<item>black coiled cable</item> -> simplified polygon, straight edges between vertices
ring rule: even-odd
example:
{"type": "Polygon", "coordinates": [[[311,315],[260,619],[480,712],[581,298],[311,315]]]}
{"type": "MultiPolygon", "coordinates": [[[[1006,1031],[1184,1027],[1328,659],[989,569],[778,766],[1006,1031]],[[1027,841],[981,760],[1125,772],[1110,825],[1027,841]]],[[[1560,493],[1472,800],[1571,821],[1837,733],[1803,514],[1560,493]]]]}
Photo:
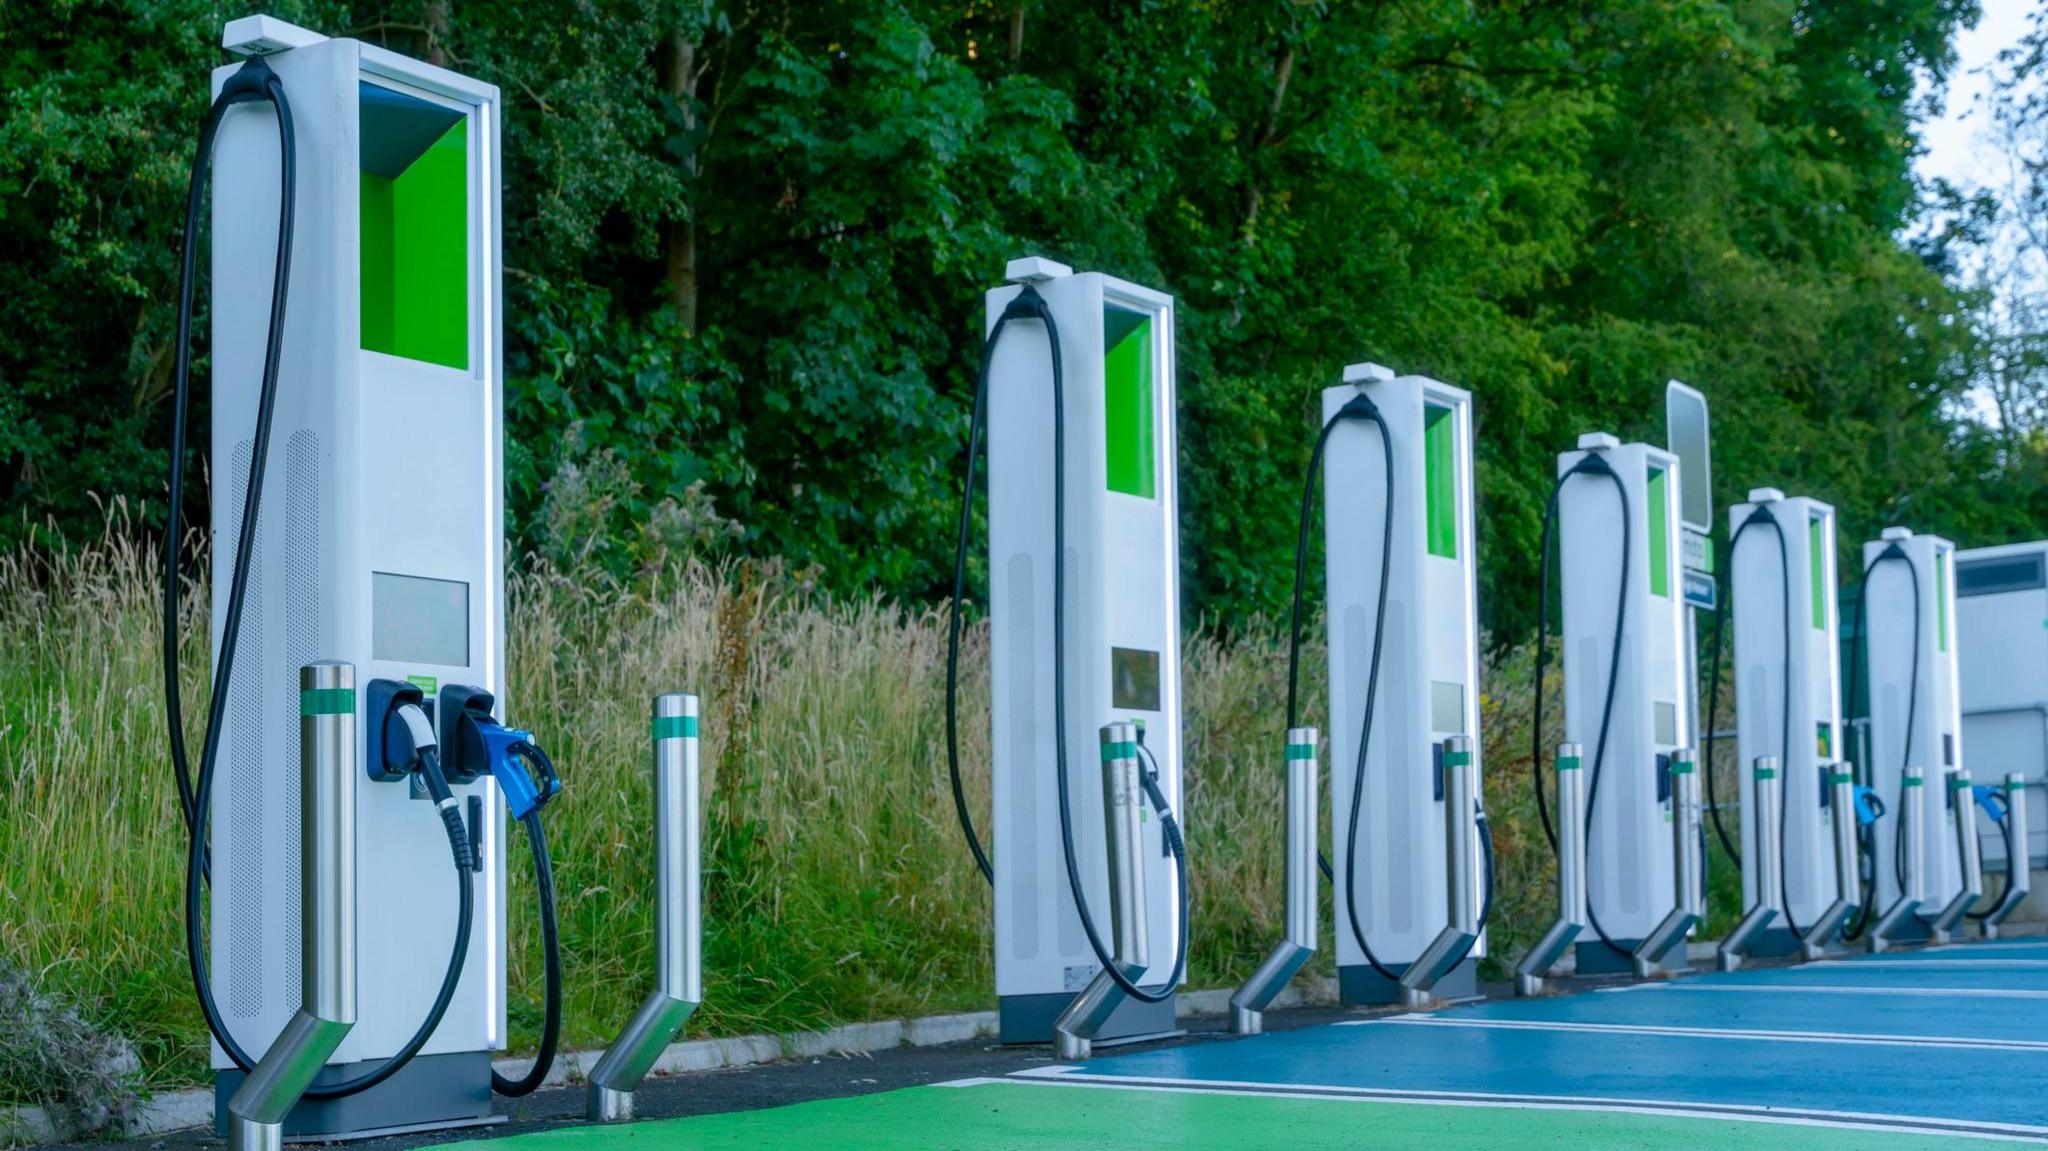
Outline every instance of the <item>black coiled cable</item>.
{"type": "MultiPolygon", "coordinates": [[[[1545,834],[1555,855],[1557,847],[1556,834],[1548,813],[1542,778],[1543,700],[1543,673],[1548,660],[1546,643],[1551,544],[1560,494],[1565,483],[1577,475],[1600,475],[1611,479],[1621,504],[1621,563],[1611,659],[1589,786],[1585,822],[1590,835],[1618,684],[1632,560],[1632,529],[1630,501],[1624,481],[1600,452],[1589,451],[1559,477],[1549,496],[1543,522],[1539,556],[1539,597],[1535,652],[1536,668],[1532,743],[1531,780],[1545,834]]],[[[1632,953],[1615,942],[1604,930],[1588,898],[1587,917],[1601,943],[1616,954],[1632,957],[1632,953]]]]}
{"type": "MultiPolygon", "coordinates": [[[[211,796],[253,558],[278,388],[295,229],[296,154],[293,118],[282,82],[261,57],[254,57],[228,79],[204,119],[189,187],[181,258],[168,505],[162,577],[162,645],[167,731],[180,806],[188,831],[184,926],[188,967],[197,1000],[212,1035],[236,1068],[249,1073],[257,1064],[232,1036],[215,1001],[202,943],[204,887],[211,874],[207,835],[211,796]],[[187,423],[190,404],[190,349],[200,221],[219,127],[229,107],[252,102],[269,102],[277,116],[280,147],[280,210],[269,318],[251,457],[230,579],[228,597],[196,780],[184,739],[179,650],[179,544],[181,536],[187,423]]],[[[390,1078],[421,1049],[443,1018],[459,982],[474,915],[471,871],[457,847],[458,915],[455,942],[435,1000],[423,1024],[398,1052],[363,1074],[305,1091],[306,1099],[329,1100],[360,1093],[390,1078]]],[[[438,761],[423,756],[422,770],[439,774],[438,761]]]]}

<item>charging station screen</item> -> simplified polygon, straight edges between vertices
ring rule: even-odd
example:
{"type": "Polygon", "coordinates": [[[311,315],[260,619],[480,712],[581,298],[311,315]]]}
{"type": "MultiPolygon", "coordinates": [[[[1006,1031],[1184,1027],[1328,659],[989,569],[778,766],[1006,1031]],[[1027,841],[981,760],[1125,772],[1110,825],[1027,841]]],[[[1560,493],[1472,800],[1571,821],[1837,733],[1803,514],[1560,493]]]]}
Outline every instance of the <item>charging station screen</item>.
{"type": "Polygon", "coordinates": [[[1104,310],[1104,357],[1106,478],[1108,490],[1148,499],[1156,497],[1152,318],[1148,315],[1107,305],[1104,310]]]}
{"type": "Polygon", "coordinates": [[[469,588],[467,583],[376,572],[372,584],[372,654],[375,659],[395,662],[463,666],[469,665],[469,588]]]}
{"type": "Polygon", "coordinates": [[[1153,711],[1160,711],[1160,656],[1158,652],[1113,647],[1111,651],[1112,663],[1112,704],[1115,708],[1153,711]]]}

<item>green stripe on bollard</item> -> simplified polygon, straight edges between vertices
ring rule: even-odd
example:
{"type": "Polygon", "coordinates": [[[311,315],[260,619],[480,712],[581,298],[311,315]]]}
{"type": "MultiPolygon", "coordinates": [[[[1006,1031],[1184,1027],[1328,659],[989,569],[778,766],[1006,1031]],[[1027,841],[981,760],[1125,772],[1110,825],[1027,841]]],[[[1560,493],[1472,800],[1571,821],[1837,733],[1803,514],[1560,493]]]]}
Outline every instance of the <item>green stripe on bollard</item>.
{"type": "Polygon", "coordinates": [[[2024,785],[2024,781],[2011,781],[2009,780],[2002,785],[2003,790],[2008,794],[2017,793],[2023,790],[2024,785]]]}
{"type": "Polygon", "coordinates": [[[1693,761],[1683,760],[1675,760],[1671,766],[1671,773],[1677,775],[1694,774],[1696,766],[1693,761]]]}
{"type": "Polygon", "coordinates": [[[680,738],[695,738],[698,734],[698,717],[687,715],[680,716],[654,717],[652,731],[653,739],[657,741],[680,738]]]}
{"type": "Polygon", "coordinates": [[[1113,760],[1136,757],[1136,742],[1114,742],[1102,744],[1102,757],[1105,762],[1113,760]]]}
{"type": "Polygon", "coordinates": [[[1918,787],[1923,786],[1924,781],[1922,778],[1909,776],[1902,779],[1902,786],[1909,787],[1918,787]]]}
{"type": "Polygon", "coordinates": [[[1291,761],[1298,760],[1309,760],[1315,758],[1315,747],[1311,744],[1288,744],[1286,750],[1286,759],[1291,761]]]}
{"type": "Polygon", "coordinates": [[[354,688],[326,688],[322,689],[301,689],[300,715],[307,716],[354,714],[356,710],[356,694],[354,688]]]}
{"type": "Polygon", "coordinates": [[[1951,790],[1958,791],[1970,789],[1973,785],[1973,781],[1966,777],[1956,776],[1950,778],[1950,786],[1951,790]]]}
{"type": "Polygon", "coordinates": [[[1469,766],[1473,760],[1470,752],[1446,752],[1444,757],[1444,766],[1449,767],[1458,767],[1469,766]]]}
{"type": "Polygon", "coordinates": [[[1753,774],[1754,780],[1765,780],[1774,779],[1778,776],[1775,768],[1755,768],[1753,774]]]}
{"type": "Polygon", "coordinates": [[[1834,784],[1845,783],[1853,783],[1853,774],[1849,772],[1837,772],[1830,775],[1829,782],[1834,784]]]}
{"type": "Polygon", "coordinates": [[[1560,771],[1577,770],[1581,769],[1582,761],[1580,757],[1559,757],[1556,762],[1556,769],[1560,771]]]}

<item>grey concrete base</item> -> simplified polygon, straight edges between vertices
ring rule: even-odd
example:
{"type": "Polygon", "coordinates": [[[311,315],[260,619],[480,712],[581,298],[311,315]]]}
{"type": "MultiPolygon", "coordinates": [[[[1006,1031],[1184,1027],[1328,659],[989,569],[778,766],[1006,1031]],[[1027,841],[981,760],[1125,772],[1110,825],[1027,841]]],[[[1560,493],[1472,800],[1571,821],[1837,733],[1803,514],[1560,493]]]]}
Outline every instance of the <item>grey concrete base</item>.
{"type": "MultiPolygon", "coordinates": [[[[1050,1044],[1054,1037],[1054,1023],[1076,996],[1063,993],[1000,997],[998,1007],[998,1038],[1004,1044],[1050,1044]]],[[[1108,1046],[1118,1041],[1142,1036],[1163,1035],[1177,1030],[1176,995],[1153,1005],[1126,997],[1097,1032],[1095,1046],[1108,1046]]]]}
{"type": "MultiPolygon", "coordinates": [[[[1401,1003],[1401,987],[1396,981],[1388,979],[1366,963],[1339,967],[1339,990],[1341,1002],[1347,1005],[1388,1005],[1401,1003]]],[[[1433,998],[1449,1000],[1473,997],[1478,994],[1477,959],[1466,958],[1439,979],[1430,993],[1433,998]]],[[[1386,964],[1387,969],[1399,976],[1407,970],[1408,964],[1386,964]]]]}
{"type": "MultiPolygon", "coordinates": [[[[492,1057],[487,1051],[418,1056],[382,1084],[355,1095],[335,1100],[300,1100],[283,1123],[283,1137],[289,1141],[336,1141],[389,1133],[475,1125],[496,1121],[491,1090],[492,1057]]],[[[215,1132],[226,1134],[228,1101],[247,1076],[236,1069],[215,1073],[215,1132]]],[[[374,1066],[360,1063],[325,1067],[313,1083],[317,1087],[352,1078],[374,1066]]]]}

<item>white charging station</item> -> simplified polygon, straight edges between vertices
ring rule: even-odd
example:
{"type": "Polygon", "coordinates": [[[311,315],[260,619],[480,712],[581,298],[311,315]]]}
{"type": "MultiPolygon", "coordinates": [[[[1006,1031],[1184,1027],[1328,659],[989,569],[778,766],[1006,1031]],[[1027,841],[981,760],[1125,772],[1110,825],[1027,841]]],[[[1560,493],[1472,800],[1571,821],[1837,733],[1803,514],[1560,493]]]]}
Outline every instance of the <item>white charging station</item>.
{"type": "MultiPolygon", "coordinates": [[[[1049,344],[1033,324],[1014,325],[994,349],[988,380],[988,514],[993,716],[994,942],[1001,1039],[1012,1043],[1049,1041],[1058,1015],[1101,969],[1082,928],[1063,867],[1055,753],[1063,739],[1068,757],[1075,845],[1088,904],[1104,929],[1109,921],[1098,733],[1109,722],[1134,723],[1159,773],[1159,785],[1183,825],[1175,417],[1174,304],[1169,296],[1100,274],[1078,272],[1039,258],[1011,263],[1006,284],[987,293],[988,331],[1027,285],[1044,299],[1057,323],[1064,378],[1065,667],[1054,662],[1054,401],[1049,344]],[[1055,724],[1055,675],[1065,676],[1066,730],[1055,724]]],[[[1147,810],[1142,828],[1148,950],[1159,968],[1137,978],[1142,987],[1156,988],[1177,948],[1178,886],[1159,821],[1147,810]]],[[[1096,1035],[1096,1043],[1175,1030],[1172,997],[1158,1004],[1125,1000],[1096,1035]]]]}
{"type": "MultiPolygon", "coordinates": [[[[1350,929],[1347,884],[1356,869],[1360,926],[1379,964],[1398,976],[1422,954],[1448,922],[1443,757],[1447,738],[1468,737],[1475,766],[1480,762],[1471,394],[1424,376],[1399,376],[1375,363],[1348,366],[1343,383],[1321,394],[1325,423],[1361,394],[1372,400],[1385,421],[1394,455],[1394,490],[1389,499],[1385,455],[1378,429],[1366,420],[1342,420],[1332,428],[1324,455],[1324,482],[1335,933],[1342,997],[1352,1003],[1396,1002],[1400,987],[1374,969],[1350,929]],[[1378,697],[1364,771],[1359,844],[1349,839],[1349,822],[1377,621],[1387,515],[1393,517],[1378,697]]],[[[1486,954],[1483,934],[1465,959],[1436,983],[1436,995],[1475,994],[1477,961],[1486,954]]],[[[1471,907],[1483,901],[1480,847],[1470,843],[1471,907]]]]}
{"type": "MultiPolygon", "coordinates": [[[[499,99],[497,88],[355,40],[329,39],[262,16],[230,23],[223,46],[242,55],[265,55],[296,109],[297,227],[273,439],[212,804],[211,973],[226,1024],[244,1050],[264,1052],[300,1003],[300,667],[325,658],[354,664],[361,684],[375,678],[482,686],[504,700],[504,621],[499,99]]],[[[255,102],[229,107],[218,132],[212,214],[213,641],[217,652],[251,458],[280,207],[278,118],[255,102]]],[[[362,782],[354,815],[359,1018],[315,1086],[392,1055],[427,1016],[455,937],[457,895],[436,806],[404,784],[362,782]]],[[[285,1136],[335,1138],[399,1128],[491,1121],[491,1051],[505,1046],[505,806],[488,775],[457,790],[475,798],[483,865],[467,965],[453,1002],[421,1054],[390,1080],[362,1094],[327,1103],[302,1101],[285,1124],[285,1136]]],[[[241,1079],[216,1044],[212,1057],[222,1106],[241,1079]]],[[[216,94],[238,65],[213,72],[216,94]]]]}
{"type": "MultiPolygon", "coordinates": [[[[1955,546],[1948,540],[1894,526],[1864,545],[1866,669],[1868,716],[1866,780],[1893,814],[1907,810],[1901,799],[1902,768],[1920,767],[1927,784],[1922,816],[1925,869],[1920,915],[1908,922],[1901,940],[1927,936],[1926,921],[1962,889],[1959,846],[1952,828],[1950,775],[1963,768],[1955,614],[1955,546]],[[1877,562],[1894,548],[1901,557],[1877,562]]],[[[1876,907],[1890,907],[1900,893],[1897,814],[1875,823],[1876,907]]]]}
{"type": "Polygon", "coordinates": [[[1678,457],[1663,449],[1595,432],[1581,437],[1579,450],[1559,455],[1558,476],[1565,476],[1591,453],[1601,454],[1627,494],[1627,520],[1613,480],[1584,472],[1566,481],[1559,494],[1560,569],[1566,741],[1582,744],[1590,777],[1587,889],[1590,918],[1614,947],[1595,935],[1576,944],[1580,973],[1630,971],[1632,951],[1675,906],[1669,769],[1673,750],[1695,746],[1686,621],[1680,582],[1678,457]],[[1616,644],[1615,630],[1626,534],[1628,545],[1618,676],[1614,677],[1612,714],[1603,754],[1598,750],[1616,644]]]}
{"type": "MultiPolygon", "coordinates": [[[[1789,898],[1790,920],[1803,932],[1841,895],[1836,884],[1830,784],[1825,770],[1842,757],[1834,508],[1807,497],[1788,498],[1776,489],[1751,490],[1748,501],[1730,508],[1730,539],[1744,532],[1728,560],[1734,647],[1734,683],[1741,812],[1740,843],[1744,862],[1760,858],[1759,837],[1782,836],[1782,892],[1764,895],[1789,898]],[[1766,755],[1780,760],[1781,826],[1757,827],[1754,772],[1747,768],[1766,755]],[[1766,512],[1782,531],[1785,550],[1781,561],[1777,534],[1766,521],[1749,522],[1766,512]]],[[[1783,913],[1747,947],[1750,955],[1790,955],[1798,942],[1783,913]]],[[[1753,907],[1758,900],[1756,867],[1742,867],[1743,907],[1753,907]]]]}
{"type": "MultiPolygon", "coordinates": [[[[2027,847],[2030,870],[2048,869],[2048,809],[2043,789],[2048,787],[2048,540],[1957,551],[1956,557],[1958,663],[1963,738],[1988,783],[2014,771],[2023,775],[2031,842],[2027,847]]],[[[2008,852],[2003,836],[1979,813],[1985,872],[2003,872],[2008,852]]]]}

